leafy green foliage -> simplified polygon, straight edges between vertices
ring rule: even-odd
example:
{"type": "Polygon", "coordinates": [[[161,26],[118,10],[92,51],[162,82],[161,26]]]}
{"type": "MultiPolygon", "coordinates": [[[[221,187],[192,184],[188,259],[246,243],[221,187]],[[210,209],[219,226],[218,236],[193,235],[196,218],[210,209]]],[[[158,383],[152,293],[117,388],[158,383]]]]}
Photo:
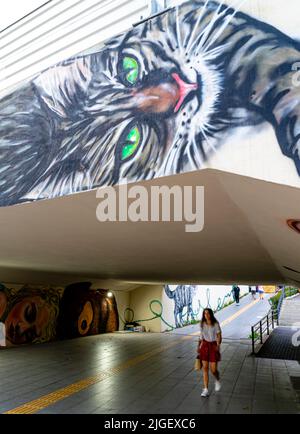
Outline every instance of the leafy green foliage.
{"type": "MultiPolygon", "coordinates": [[[[273,308],[276,309],[278,308],[278,304],[280,299],[282,295],[282,291],[279,291],[274,297],[270,298],[270,300],[269,301],[273,308]]],[[[299,289],[294,287],[286,287],[285,290],[285,297],[290,297],[299,293],[299,289]]]]}

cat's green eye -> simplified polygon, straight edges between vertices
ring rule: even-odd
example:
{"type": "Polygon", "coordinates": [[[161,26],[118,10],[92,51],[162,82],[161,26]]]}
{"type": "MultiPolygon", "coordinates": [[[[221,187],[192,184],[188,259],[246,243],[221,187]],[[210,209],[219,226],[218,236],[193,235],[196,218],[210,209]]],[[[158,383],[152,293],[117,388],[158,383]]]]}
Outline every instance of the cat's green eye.
{"type": "Polygon", "coordinates": [[[138,62],[135,58],[131,57],[124,57],[122,67],[123,65],[123,69],[126,73],[126,80],[132,85],[136,84],[138,80],[139,76],[139,66],[138,62]]]}
{"type": "Polygon", "coordinates": [[[132,156],[136,151],[140,143],[141,139],[141,135],[140,131],[138,127],[133,127],[130,131],[126,138],[126,142],[124,144],[122,151],[122,161],[126,160],[132,156]]]}

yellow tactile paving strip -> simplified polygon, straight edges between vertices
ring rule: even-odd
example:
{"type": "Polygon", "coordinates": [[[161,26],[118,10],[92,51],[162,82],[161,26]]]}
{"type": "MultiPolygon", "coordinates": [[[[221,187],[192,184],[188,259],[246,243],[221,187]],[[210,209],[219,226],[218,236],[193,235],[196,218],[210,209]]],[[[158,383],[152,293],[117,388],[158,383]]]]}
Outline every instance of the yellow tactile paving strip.
{"type": "MultiPolygon", "coordinates": [[[[108,378],[118,374],[125,370],[138,364],[153,356],[170,348],[185,340],[191,339],[195,336],[199,334],[199,331],[191,335],[183,337],[169,344],[131,359],[117,367],[106,370],[94,376],[82,380],[44,396],[11,410],[5,412],[4,414],[33,414],[71,396],[72,395],[81,391],[108,378]]],[[[239,311],[220,324],[223,327],[228,324],[241,315],[256,304],[259,300],[256,300],[239,311]]]]}
{"type": "Polygon", "coordinates": [[[108,378],[120,373],[125,370],[143,361],[178,344],[183,339],[181,339],[169,344],[131,359],[117,367],[106,370],[96,375],[80,381],[63,388],[37,399],[11,410],[5,412],[4,414],[33,414],[68,397],[108,378]]]}

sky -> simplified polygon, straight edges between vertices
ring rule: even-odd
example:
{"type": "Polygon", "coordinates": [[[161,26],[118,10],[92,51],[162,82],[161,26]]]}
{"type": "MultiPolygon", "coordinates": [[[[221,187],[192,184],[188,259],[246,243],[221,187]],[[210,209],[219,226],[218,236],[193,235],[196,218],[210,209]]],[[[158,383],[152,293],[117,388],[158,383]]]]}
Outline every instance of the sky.
{"type": "Polygon", "coordinates": [[[2,30],[11,24],[23,17],[30,12],[47,2],[47,0],[0,0],[0,11],[1,9],[0,18],[0,30],[2,30]]]}

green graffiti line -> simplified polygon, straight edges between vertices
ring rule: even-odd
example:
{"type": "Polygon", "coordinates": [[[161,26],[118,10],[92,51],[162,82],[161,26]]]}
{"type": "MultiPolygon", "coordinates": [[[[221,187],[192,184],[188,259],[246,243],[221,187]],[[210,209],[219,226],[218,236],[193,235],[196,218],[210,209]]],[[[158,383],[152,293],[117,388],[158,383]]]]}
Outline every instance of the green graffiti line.
{"type": "Polygon", "coordinates": [[[124,319],[126,319],[126,316],[127,312],[131,314],[131,318],[126,321],[125,321],[120,317],[124,325],[133,323],[133,322],[137,323],[144,322],[152,321],[156,319],[161,319],[162,322],[170,328],[171,329],[167,331],[171,331],[176,329],[176,328],[169,324],[163,317],[163,306],[160,300],[152,300],[149,304],[149,308],[151,312],[154,316],[150,318],[144,319],[134,320],[134,310],[130,308],[126,308],[124,311],[124,319]],[[153,307],[156,303],[159,307],[159,311],[155,311],[154,307],[153,307]]]}
{"type": "MultiPolygon", "coordinates": [[[[124,325],[134,323],[132,322],[138,323],[152,321],[156,319],[159,319],[170,329],[166,331],[176,330],[176,327],[173,326],[166,321],[163,316],[163,306],[160,300],[152,300],[149,304],[149,309],[153,316],[151,318],[135,320],[134,318],[135,314],[133,308],[126,308],[124,311],[124,319],[120,316],[121,320],[124,325]],[[158,305],[159,309],[156,311],[153,305],[158,305]],[[130,316],[126,318],[129,313],[130,316]]],[[[193,317],[198,317],[201,311],[205,310],[207,307],[212,309],[211,302],[211,289],[207,287],[206,294],[206,298],[207,302],[205,305],[201,303],[201,300],[198,300],[198,307],[193,313],[193,317]]],[[[232,293],[231,291],[222,297],[219,297],[217,301],[217,307],[213,310],[215,313],[220,311],[226,307],[232,302],[232,293]]],[[[187,316],[187,311],[182,316],[183,318],[187,316]]]]}

